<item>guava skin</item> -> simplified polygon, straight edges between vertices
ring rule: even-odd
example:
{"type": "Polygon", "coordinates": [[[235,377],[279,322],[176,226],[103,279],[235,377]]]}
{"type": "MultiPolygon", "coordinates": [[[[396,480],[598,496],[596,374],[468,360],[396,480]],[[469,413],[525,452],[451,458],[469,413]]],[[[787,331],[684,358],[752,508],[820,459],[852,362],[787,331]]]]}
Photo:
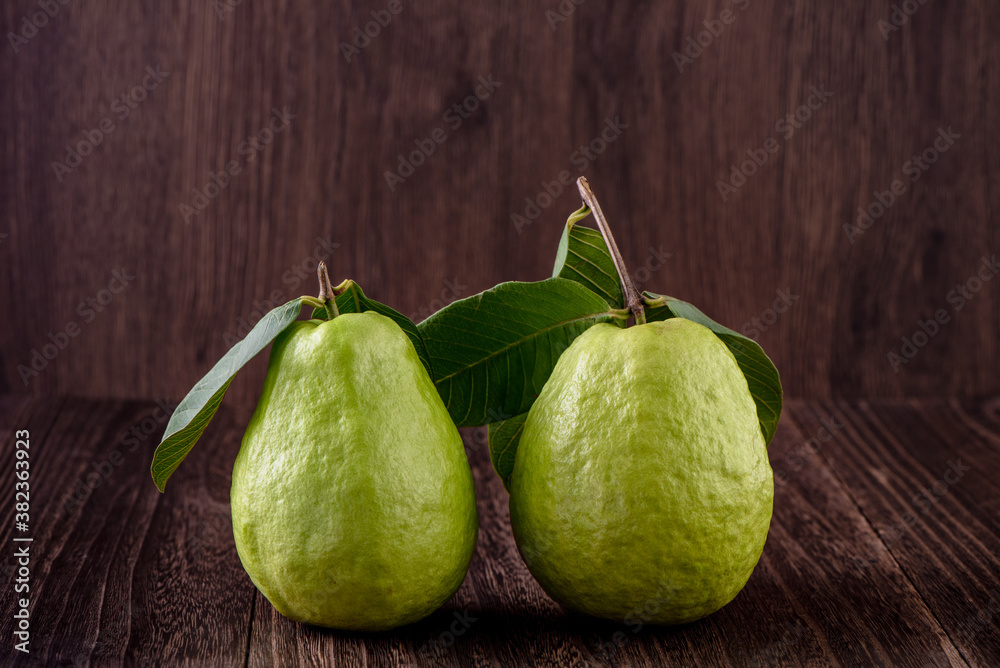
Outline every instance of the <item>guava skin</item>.
{"type": "Polygon", "coordinates": [[[510,489],[510,518],[515,539],[529,570],[552,598],[571,610],[624,623],[682,624],[707,616],[730,602],[744,587],[761,555],[772,515],[773,479],[754,404],[745,379],[731,352],[708,328],[685,319],[675,318],[621,329],[605,323],[592,326],[563,353],[529,413],[516,454],[510,489]]]}
{"type": "Polygon", "coordinates": [[[473,480],[460,435],[408,338],[394,322],[381,315],[370,312],[292,323],[274,342],[263,392],[234,465],[231,493],[233,529],[238,554],[251,580],[280,613],[296,621],[347,630],[380,631],[418,621],[440,607],[461,585],[476,546],[478,527],[473,480]]]}

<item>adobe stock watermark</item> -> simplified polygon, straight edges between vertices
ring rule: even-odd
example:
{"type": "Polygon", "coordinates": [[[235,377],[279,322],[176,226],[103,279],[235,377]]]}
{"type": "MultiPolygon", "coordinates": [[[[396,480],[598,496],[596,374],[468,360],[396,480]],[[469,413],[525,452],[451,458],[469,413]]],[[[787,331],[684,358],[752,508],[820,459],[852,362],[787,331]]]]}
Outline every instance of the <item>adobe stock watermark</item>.
{"type": "Polygon", "coordinates": [[[316,280],[316,268],[319,262],[328,260],[341,245],[332,241],[332,235],[325,237],[317,237],[312,254],[288,268],[282,275],[283,288],[276,288],[263,300],[255,300],[252,306],[252,311],[245,317],[240,317],[233,331],[227,330],[222,336],[227,346],[232,347],[246,336],[257,322],[269,312],[293,298],[304,281],[307,285],[316,280]]]}
{"type": "Polygon", "coordinates": [[[899,31],[927,0],[903,0],[902,4],[892,4],[889,20],[881,19],[877,22],[877,26],[884,40],[887,42],[892,34],[899,31]]]}
{"type": "Polygon", "coordinates": [[[570,16],[575,12],[577,8],[586,2],[586,0],[562,0],[555,10],[550,9],[545,11],[545,17],[549,24],[552,31],[556,31],[560,24],[568,21],[570,16]]]}
{"type": "Polygon", "coordinates": [[[621,630],[615,632],[608,642],[594,641],[595,655],[605,661],[613,664],[616,657],[622,648],[628,644],[632,637],[638,634],[648,622],[654,619],[664,605],[670,605],[677,597],[677,591],[672,581],[667,579],[661,579],[652,594],[640,604],[633,608],[621,622],[630,629],[632,636],[621,630]]]}
{"type": "MultiPolygon", "coordinates": [[[[48,636],[44,646],[52,648],[46,659],[46,663],[63,668],[85,668],[96,665],[116,665],[122,663],[118,655],[118,643],[113,640],[95,639],[90,646],[82,642],[70,644],[62,642],[62,631],[57,625],[54,632],[48,636]]],[[[110,598],[102,604],[101,613],[102,623],[119,628],[134,628],[135,620],[149,620],[150,616],[145,603],[140,600],[133,602],[132,597],[110,598]]],[[[107,638],[102,634],[98,634],[97,638],[107,638]]]]}
{"type": "MultiPolygon", "coordinates": [[[[867,208],[859,207],[855,224],[845,223],[843,228],[851,244],[860,237],[896,202],[898,198],[907,192],[907,185],[902,179],[894,179],[888,190],[873,193],[874,199],[867,208]]],[[[953,132],[950,125],[946,130],[940,127],[932,144],[903,164],[901,168],[903,175],[907,177],[911,183],[916,182],[955,142],[961,135],[953,132]]]]}
{"type": "Polygon", "coordinates": [[[414,323],[420,322],[441,309],[466,295],[469,286],[461,283],[457,277],[451,280],[445,279],[441,290],[438,297],[426,305],[421,307],[409,316],[414,323]]]}
{"type": "MultiPolygon", "coordinates": [[[[935,309],[932,317],[926,320],[918,320],[917,327],[911,335],[900,337],[901,345],[898,351],[892,351],[887,354],[887,360],[894,372],[898,374],[902,366],[907,364],[941,331],[941,327],[952,320],[948,308],[935,309]]],[[[956,313],[960,311],[1000,272],[1000,268],[995,255],[989,258],[983,256],[977,271],[947,293],[946,302],[956,313]]]]}
{"type": "MultiPolygon", "coordinates": [[[[738,192],[746,183],[748,179],[754,175],[767,163],[771,156],[778,153],[782,146],[775,137],[767,137],[759,147],[745,150],[748,157],[739,164],[732,164],[728,180],[718,180],[716,186],[723,201],[727,201],[729,196],[738,192]]],[[[792,112],[777,120],[775,124],[775,130],[787,143],[801,127],[811,119],[814,112],[818,110],[835,94],[812,85],[810,94],[806,101],[792,112]]]]}
{"type": "Polygon", "coordinates": [[[782,636],[777,640],[769,644],[743,664],[749,668],[763,668],[778,665],[786,661],[789,657],[791,651],[801,640],[804,636],[805,626],[801,620],[797,618],[793,621],[787,621],[782,636]]]}
{"type": "Polygon", "coordinates": [[[110,478],[112,474],[124,464],[127,455],[135,452],[142,444],[147,443],[152,435],[158,432],[163,424],[168,421],[177,405],[168,399],[156,400],[157,408],[150,414],[120,434],[119,441],[123,448],[112,450],[107,456],[91,461],[91,469],[75,481],[70,491],[62,497],[61,504],[64,511],[70,512],[81,506],[92,494],[100,486],[110,478]]]}
{"type": "Polygon", "coordinates": [[[790,287],[783,289],[778,289],[775,293],[776,297],[771,307],[765,310],[760,314],[743,323],[740,329],[740,333],[749,338],[756,341],[761,334],[765,332],[777,322],[780,316],[791,308],[800,297],[792,293],[790,287]]]}
{"type": "Polygon", "coordinates": [[[245,0],[214,0],[213,5],[214,9],[219,20],[224,21],[227,19],[228,15],[235,12],[238,7],[244,4],[245,0]]]}
{"type": "Polygon", "coordinates": [[[62,182],[64,177],[80,166],[85,158],[92,154],[105,138],[117,129],[115,121],[124,122],[139,105],[147,99],[148,95],[170,76],[170,72],[162,70],[160,65],[145,67],[145,74],[140,83],[110,102],[110,110],[114,116],[106,116],[97,123],[95,127],[81,132],[83,138],[65,146],[67,152],[64,161],[54,161],[51,166],[57,179],[62,182]]]}
{"type": "MultiPolygon", "coordinates": [[[[536,221],[543,211],[551,206],[566,189],[576,192],[575,183],[576,177],[571,170],[563,170],[558,174],[556,179],[550,182],[542,181],[540,184],[542,188],[534,197],[525,197],[525,209],[521,214],[515,213],[510,216],[518,234],[522,233],[523,228],[536,221]]],[[[582,145],[569,156],[569,162],[578,175],[586,171],[597,158],[607,150],[608,146],[617,140],[630,125],[621,122],[620,116],[606,117],[601,131],[587,143],[582,145]]]]}
{"type": "Polygon", "coordinates": [[[944,652],[939,650],[933,650],[924,655],[924,659],[923,663],[919,664],[919,668],[950,668],[954,665],[952,662],[944,652]]]}
{"type": "MultiPolygon", "coordinates": [[[[887,550],[908,532],[918,519],[916,513],[926,515],[948,492],[951,488],[959,482],[966,472],[971,471],[971,467],[963,464],[960,457],[947,462],[948,467],[940,479],[921,489],[911,497],[910,502],[914,512],[906,512],[895,522],[888,526],[884,526],[877,532],[887,550]]],[[[864,570],[877,562],[877,557],[867,558],[855,557],[854,562],[859,569],[864,570]]]]}
{"type": "Polygon", "coordinates": [[[417,655],[426,661],[437,661],[444,657],[447,651],[455,645],[456,641],[468,632],[468,631],[479,618],[474,617],[467,611],[453,612],[453,619],[447,629],[441,633],[435,638],[421,645],[417,651],[417,655]]]}
{"type": "Polygon", "coordinates": [[[37,35],[39,30],[48,25],[50,20],[58,14],[63,6],[68,5],[71,0],[39,0],[36,4],[39,10],[22,17],[19,26],[19,32],[8,32],[7,38],[15,54],[28,44],[31,39],[37,35]]]}
{"type": "MultiPolygon", "coordinates": [[[[836,413],[820,419],[820,427],[813,436],[786,454],[783,461],[793,473],[797,473],[805,467],[807,460],[819,454],[825,444],[831,441],[845,425],[839,421],[836,413]]],[[[786,484],[791,476],[782,468],[776,468],[773,473],[777,484],[786,484]]]]}
{"type": "Polygon", "coordinates": [[[254,163],[260,153],[274,141],[275,137],[286,129],[296,117],[286,107],[280,111],[274,107],[266,124],[254,134],[249,136],[238,145],[237,150],[239,157],[230,160],[217,172],[209,171],[208,180],[202,189],[193,188],[190,203],[181,203],[178,208],[185,225],[190,223],[192,217],[201,213],[231,182],[234,177],[242,173],[244,166],[254,163]]]}
{"type": "Polygon", "coordinates": [[[232,522],[230,514],[216,511],[199,520],[196,531],[185,540],[185,547],[193,560],[201,559],[204,548],[214,544],[218,545],[232,539],[232,522]]]}
{"type": "Polygon", "coordinates": [[[352,43],[340,42],[340,49],[346,61],[350,64],[353,58],[358,55],[371,44],[372,40],[379,36],[384,28],[388,27],[394,17],[402,12],[404,8],[403,0],[389,0],[384,9],[370,11],[373,20],[366,22],[363,27],[359,24],[353,28],[353,38],[352,43]]]}
{"type": "Polygon", "coordinates": [[[731,0],[732,7],[728,7],[722,10],[717,18],[704,20],[702,24],[706,29],[693,36],[686,37],[686,45],[683,52],[677,51],[673,52],[673,60],[679,72],[683,74],[685,65],[692,65],[715,40],[721,36],[727,26],[734,23],[739,13],[743,12],[750,4],[750,0],[731,0]]]}
{"type": "Polygon", "coordinates": [[[469,450],[476,452],[481,448],[489,446],[489,425],[493,423],[501,422],[516,417],[503,411],[492,408],[487,408],[486,423],[483,427],[477,427],[470,430],[470,437],[467,442],[467,446],[469,450]]]}
{"type": "Polygon", "coordinates": [[[56,332],[49,332],[48,336],[49,342],[31,350],[27,363],[18,365],[17,370],[25,386],[40,375],[48,366],[50,362],[58,357],[82,331],[82,327],[91,323],[113,302],[116,296],[125,290],[136,276],[128,274],[125,268],[113,270],[112,277],[105,288],[99,290],[96,294],[81,301],[75,310],[80,319],[72,319],[56,332]]]}
{"type": "Polygon", "coordinates": [[[643,264],[630,273],[633,283],[639,288],[652,278],[653,275],[665,266],[667,260],[673,257],[673,253],[664,251],[661,245],[657,247],[649,246],[647,256],[643,264]]]}
{"type": "Polygon", "coordinates": [[[1000,589],[994,588],[989,592],[990,598],[986,604],[964,620],[959,627],[958,634],[965,642],[970,643],[974,641],[976,637],[994,623],[1000,616],[1000,589]]]}
{"type": "MultiPolygon", "coordinates": [[[[434,154],[438,146],[446,142],[449,137],[449,131],[438,125],[426,137],[414,140],[415,149],[407,155],[399,154],[396,171],[386,170],[383,174],[391,193],[409,177],[434,154]]],[[[468,118],[486,101],[491,98],[502,83],[493,79],[493,74],[484,77],[480,76],[472,93],[459,102],[451,106],[442,116],[442,120],[452,133],[457,131],[468,118]]]]}

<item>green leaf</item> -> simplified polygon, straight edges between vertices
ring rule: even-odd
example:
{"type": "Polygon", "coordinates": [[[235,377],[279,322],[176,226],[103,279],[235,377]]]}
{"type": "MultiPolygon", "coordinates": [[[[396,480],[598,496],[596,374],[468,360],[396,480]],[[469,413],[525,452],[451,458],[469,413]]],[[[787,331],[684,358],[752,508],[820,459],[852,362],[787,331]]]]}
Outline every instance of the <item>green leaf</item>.
{"type": "Polygon", "coordinates": [[[513,471],[516,452],[527,415],[527,412],[503,421],[490,423],[488,437],[491,460],[495,471],[501,479],[505,488],[509,491],[510,478],[513,471]]]}
{"type": "Polygon", "coordinates": [[[200,437],[216,412],[234,375],[251,359],[270,344],[276,336],[296,320],[301,310],[302,300],[297,298],[268,312],[253,328],[243,340],[235,344],[193,388],[178,405],[171,417],[162,440],[155,451],[151,468],[153,480],[160,491],[164,491],[167,480],[187,455],[200,437]]]}
{"type": "Polygon", "coordinates": [[[596,323],[625,321],[629,312],[611,308],[602,298],[575,282],[560,277],[534,283],[507,282],[474,296],[454,302],[417,325],[435,369],[435,383],[457,426],[477,426],[496,421],[498,416],[520,415],[528,410],[550,374],[559,356],[577,336],[596,323]]]}
{"type": "Polygon", "coordinates": [[[561,277],[578,282],[602,297],[613,308],[621,309],[625,308],[620,279],[605,241],[599,231],[576,223],[590,215],[590,210],[586,205],[572,214],[567,221],[558,249],[553,271],[553,277],[561,277]]]}
{"type": "Polygon", "coordinates": [[[783,392],[777,369],[759,345],[753,340],[719,324],[709,318],[692,304],[666,296],[643,292],[643,299],[647,323],[679,317],[696,322],[712,330],[730,350],[747,380],[748,386],[755,403],[761,430],[766,444],[770,443],[778,424],[782,407],[783,392]]]}
{"type": "MultiPolygon", "coordinates": [[[[359,285],[352,280],[348,279],[336,288],[334,292],[341,292],[336,297],[336,303],[339,313],[362,313],[368,311],[372,311],[388,317],[398,324],[403,331],[410,339],[420,359],[433,381],[434,375],[430,358],[422,337],[416,326],[409,318],[389,307],[367,297],[359,285]]],[[[316,308],[312,314],[312,318],[326,320],[327,313],[325,308],[316,308]]]]}

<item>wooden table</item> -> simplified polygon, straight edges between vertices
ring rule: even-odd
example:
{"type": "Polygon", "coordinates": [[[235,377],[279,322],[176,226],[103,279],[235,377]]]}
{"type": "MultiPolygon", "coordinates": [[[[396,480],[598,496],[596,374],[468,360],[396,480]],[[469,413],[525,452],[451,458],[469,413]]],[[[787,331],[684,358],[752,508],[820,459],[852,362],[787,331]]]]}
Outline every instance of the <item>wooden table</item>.
{"type": "Polygon", "coordinates": [[[255,589],[239,563],[231,533],[229,507],[230,472],[247,417],[224,407],[199,445],[160,495],[147,474],[152,452],[166,421],[153,404],[0,396],[0,435],[4,444],[2,534],[5,547],[0,641],[4,656],[14,655],[13,665],[302,665],[578,665],[803,665],[998,666],[1000,656],[1000,398],[981,401],[789,402],[769,454],[776,474],[775,512],[763,557],[748,585],[732,604],[709,618],[684,627],[664,629],[608,624],[568,614],[547,598],[526,570],[510,536],[506,493],[491,469],[483,429],[464,434],[477,484],[481,529],[477,553],[462,589],[439,611],[419,624],[385,634],[344,633],[298,625],[280,616],[255,589]],[[13,535],[31,535],[30,656],[12,651],[15,571],[13,535]],[[14,433],[22,428],[30,431],[31,519],[28,534],[13,531],[14,433]]]}

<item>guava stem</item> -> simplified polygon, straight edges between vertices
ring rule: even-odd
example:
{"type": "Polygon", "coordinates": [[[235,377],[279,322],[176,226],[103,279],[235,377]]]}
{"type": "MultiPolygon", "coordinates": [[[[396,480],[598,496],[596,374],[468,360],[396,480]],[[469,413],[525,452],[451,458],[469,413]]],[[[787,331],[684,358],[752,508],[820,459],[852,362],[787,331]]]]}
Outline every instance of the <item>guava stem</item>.
{"type": "Polygon", "coordinates": [[[330,320],[340,315],[336,305],[335,293],[330,280],[325,262],[321,261],[318,264],[317,271],[320,288],[318,297],[320,301],[324,303],[327,311],[327,320],[330,320]]]}
{"type": "Polygon", "coordinates": [[[627,306],[634,316],[636,324],[645,324],[646,320],[640,294],[634,285],[625,265],[623,258],[618,248],[607,221],[601,209],[598,201],[585,177],[581,176],[577,181],[578,188],[584,202],[591,210],[596,220],[600,231],[610,252],[621,282],[623,293],[627,306]]]}

